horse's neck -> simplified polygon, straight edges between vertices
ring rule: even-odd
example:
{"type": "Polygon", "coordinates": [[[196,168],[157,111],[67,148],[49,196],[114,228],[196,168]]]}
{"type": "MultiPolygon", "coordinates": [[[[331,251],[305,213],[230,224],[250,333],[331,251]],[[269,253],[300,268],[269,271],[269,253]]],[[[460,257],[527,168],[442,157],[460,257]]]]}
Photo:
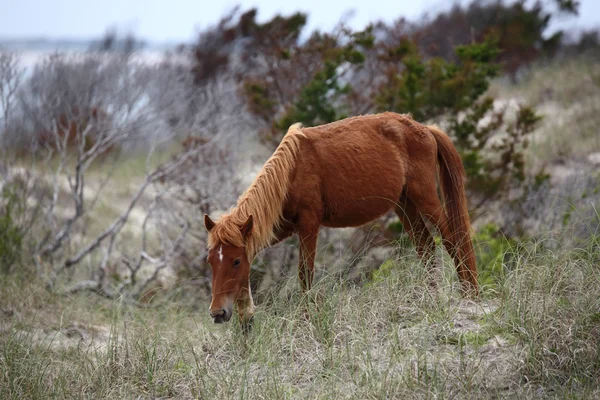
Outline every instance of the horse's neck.
{"type": "Polygon", "coordinates": [[[293,136],[286,136],[274,154],[267,162],[247,192],[242,196],[232,214],[236,222],[244,223],[251,214],[254,218],[253,237],[253,249],[257,252],[267,247],[273,242],[274,230],[278,228],[281,222],[286,199],[290,189],[291,175],[295,167],[295,160],[297,152],[299,151],[297,137],[293,136]]]}
{"type": "Polygon", "coordinates": [[[271,245],[275,236],[275,232],[283,217],[282,215],[272,221],[265,217],[264,210],[259,210],[260,207],[267,207],[267,205],[262,205],[256,202],[250,201],[249,204],[244,204],[246,200],[245,198],[232,212],[231,214],[239,224],[246,222],[249,216],[252,215],[254,219],[254,223],[252,235],[250,240],[253,254],[249,256],[253,258],[257,254],[271,245]]]}

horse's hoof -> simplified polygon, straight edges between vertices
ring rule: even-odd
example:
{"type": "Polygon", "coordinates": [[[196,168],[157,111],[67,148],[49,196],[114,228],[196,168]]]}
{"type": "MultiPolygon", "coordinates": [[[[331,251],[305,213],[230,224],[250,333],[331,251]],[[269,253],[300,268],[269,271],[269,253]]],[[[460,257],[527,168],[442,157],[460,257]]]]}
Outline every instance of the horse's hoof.
{"type": "Polygon", "coordinates": [[[252,315],[250,318],[246,320],[241,322],[241,327],[243,335],[244,334],[249,334],[252,330],[254,317],[252,315]]]}
{"type": "Polygon", "coordinates": [[[306,322],[310,321],[310,315],[308,311],[304,311],[303,313],[303,317],[306,322]]]}

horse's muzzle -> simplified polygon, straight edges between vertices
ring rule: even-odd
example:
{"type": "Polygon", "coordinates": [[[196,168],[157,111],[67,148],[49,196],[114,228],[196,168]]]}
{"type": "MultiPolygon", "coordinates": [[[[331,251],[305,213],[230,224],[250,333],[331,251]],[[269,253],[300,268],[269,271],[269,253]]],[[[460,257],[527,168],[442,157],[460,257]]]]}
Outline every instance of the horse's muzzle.
{"type": "Polygon", "coordinates": [[[232,313],[232,312],[227,310],[223,308],[219,309],[213,310],[210,310],[210,314],[213,319],[214,323],[218,324],[222,323],[227,322],[231,319],[232,313]]]}

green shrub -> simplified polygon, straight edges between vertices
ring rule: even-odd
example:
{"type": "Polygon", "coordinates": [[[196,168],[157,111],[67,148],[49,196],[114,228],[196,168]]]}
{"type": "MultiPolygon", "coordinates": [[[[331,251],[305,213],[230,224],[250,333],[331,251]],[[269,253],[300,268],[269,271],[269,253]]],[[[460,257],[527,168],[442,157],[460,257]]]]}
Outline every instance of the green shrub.
{"type": "Polygon", "coordinates": [[[392,259],[388,259],[382,263],[380,267],[373,271],[371,275],[371,283],[375,283],[383,281],[391,275],[393,269],[397,268],[398,263],[392,259]]]}
{"type": "Polygon", "coordinates": [[[486,225],[475,234],[474,241],[475,249],[479,274],[478,279],[480,284],[484,287],[496,287],[505,276],[506,264],[510,262],[512,251],[517,243],[513,240],[504,236],[496,224],[492,223],[486,225]]]}

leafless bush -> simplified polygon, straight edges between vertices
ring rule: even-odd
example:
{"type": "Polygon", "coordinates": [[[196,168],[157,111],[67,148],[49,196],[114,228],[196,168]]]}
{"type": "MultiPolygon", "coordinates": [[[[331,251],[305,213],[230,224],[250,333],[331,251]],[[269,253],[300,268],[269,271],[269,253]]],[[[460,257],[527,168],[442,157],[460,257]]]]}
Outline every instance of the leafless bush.
{"type": "Polygon", "coordinates": [[[203,211],[223,209],[234,203],[241,190],[240,180],[248,164],[246,156],[239,151],[241,142],[253,129],[237,96],[236,87],[226,76],[201,86],[192,84],[193,77],[185,66],[172,63],[149,65],[138,62],[130,54],[97,52],[73,55],[54,54],[37,65],[18,91],[9,86],[18,133],[6,136],[5,148],[20,149],[19,161],[9,167],[15,172],[24,164],[28,179],[44,183],[48,189],[46,196],[24,195],[24,200],[35,204],[38,210],[29,237],[32,258],[40,275],[45,276],[52,285],[68,277],[78,280],[68,291],[92,290],[110,297],[125,295],[130,298],[141,297],[164,273],[185,270],[195,265],[204,283],[208,272],[204,267],[205,232],[200,223],[203,211]],[[121,159],[141,156],[146,159],[144,172],[126,185],[134,187],[130,199],[111,205],[118,211],[116,216],[102,215],[98,207],[111,201],[115,186],[122,185],[118,167],[121,159]],[[173,151],[175,145],[175,154],[165,162],[157,162],[155,156],[173,151]],[[88,228],[91,220],[100,226],[93,231],[88,228]]]}
{"type": "Polygon", "coordinates": [[[141,134],[144,126],[150,123],[152,117],[145,105],[145,90],[147,70],[141,66],[133,65],[129,58],[89,53],[82,55],[52,55],[35,68],[19,95],[22,125],[19,134],[12,138],[12,147],[22,149],[43,160],[44,178],[48,180],[52,188],[51,200],[43,206],[45,223],[42,234],[37,242],[34,259],[54,261],[63,257],[62,251],[69,246],[71,239],[82,227],[85,218],[97,203],[114,170],[110,167],[97,185],[87,185],[87,174],[94,162],[108,153],[115,152],[117,157],[120,149],[141,134]]]}
{"type": "Polygon", "coordinates": [[[76,284],[69,291],[92,288],[110,297],[125,295],[135,298],[144,297],[163,275],[200,282],[206,289],[210,271],[205,263],[205,232],[201,222],[202,214],[212,209],[222,209],[234,202],[241,190],[239,176],[245,160],[238,150],[244,134],[249,127],[249,122],[244,119],[243,107],[235,95],[235,86],[219,81],[200,87],[188,86],[186,78],[164,65],[151,91],[162,92],[162,96],[150,96],[149,108],[155,111],[155,115],[162,115],[153,123],[168,131],[155,138],[155,145],[177,139],[182,146],[170,160],[147,172],[145,180],[125,211],[98,236],[65,261],[64,268],[71,268],[93,252],[101,251],[103,255],[93,279],[76,284]],[[142,240],[138,246],[119,241],[123,233],[123,228],[135,207],[145,215],[138,230],[142,240]],[[120,269],[120,282],[112,281],[108,272],[112,268],[120,269]],[[142,212],[138,204],[145,202],[142,212]]]}
{"type": "Polygon", "coordinates": [[[19,54],[13,51],[8,51],[0,49],[0,137],[0,149],[4,148],[4,141],[7,135],[10,123],[10,118],[14,109],[14,104],[16,100],[17,91],[22,80],[24,70],[20,65],[20,58],[19,54]]]}

